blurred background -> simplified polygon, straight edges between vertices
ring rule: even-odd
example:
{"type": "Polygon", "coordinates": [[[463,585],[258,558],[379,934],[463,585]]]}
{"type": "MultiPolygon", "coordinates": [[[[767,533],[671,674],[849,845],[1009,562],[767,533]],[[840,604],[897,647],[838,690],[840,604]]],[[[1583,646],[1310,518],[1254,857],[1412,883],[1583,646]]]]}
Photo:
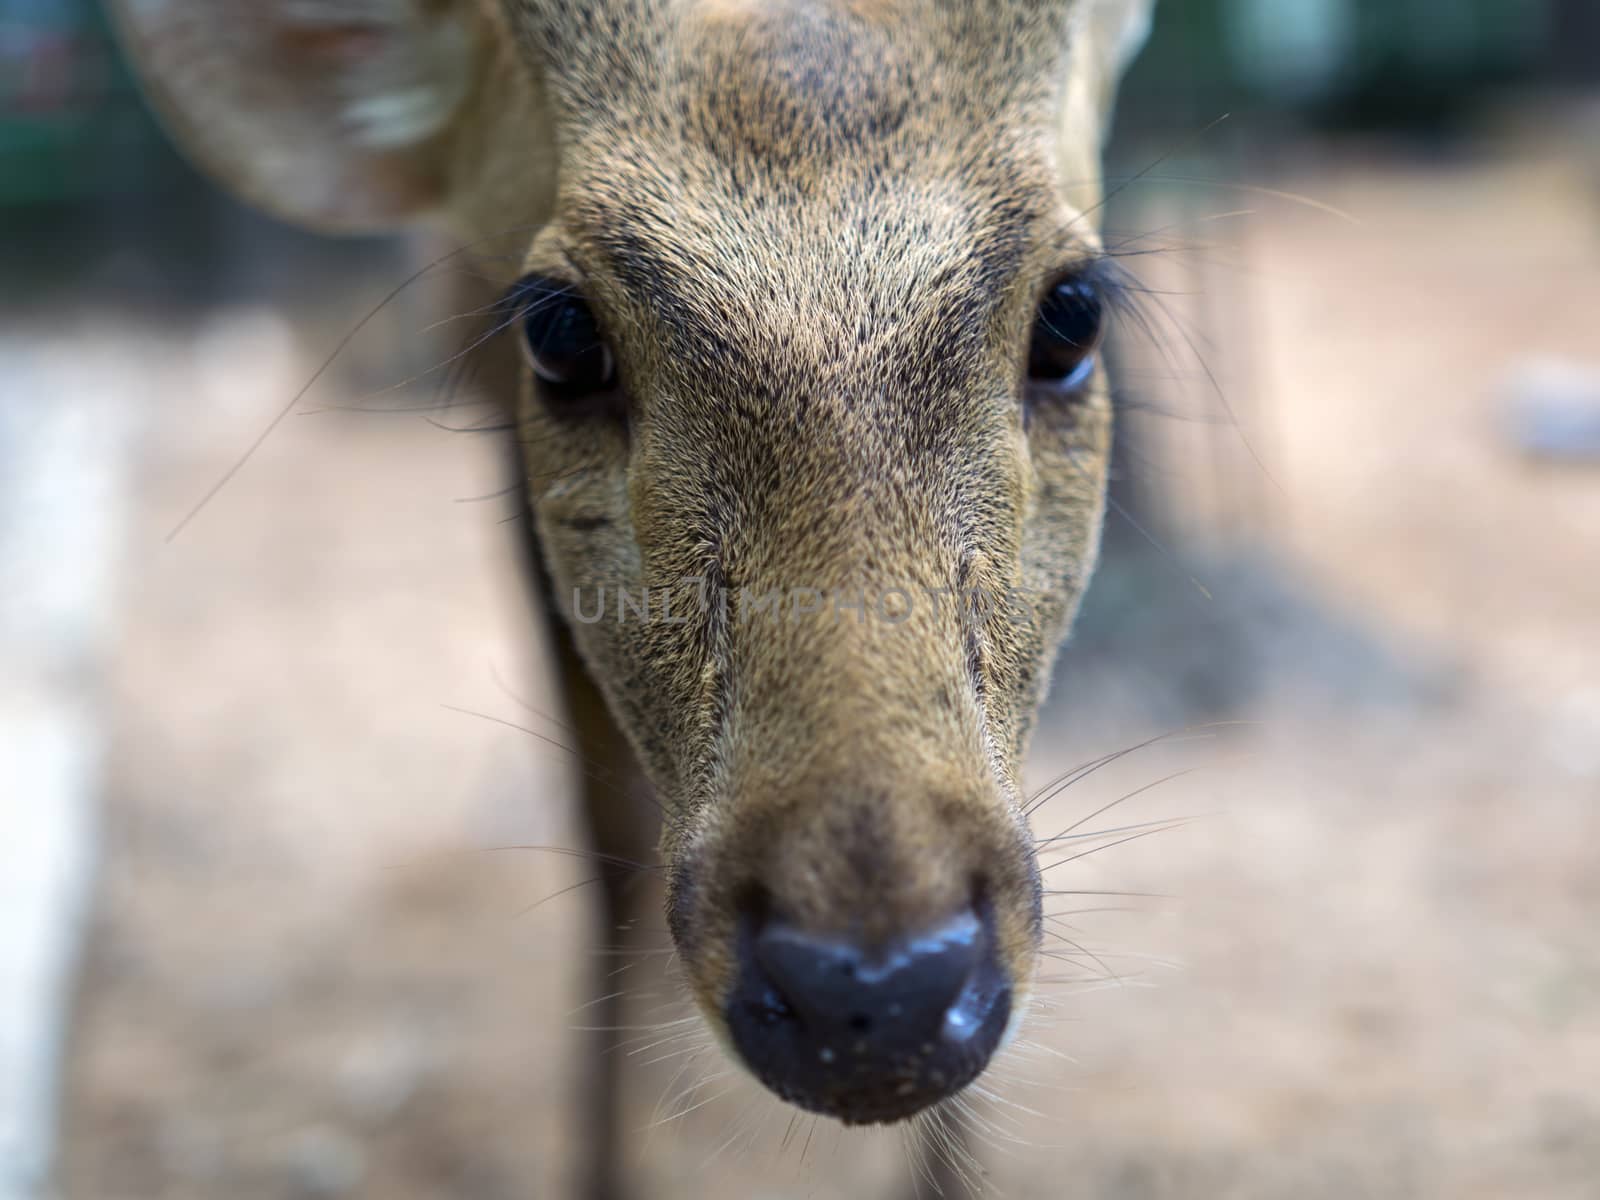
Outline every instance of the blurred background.
{"type": "MultiPolygon", "coordinates": [[[[1091,837],[1047,866],[1058,949],[1035,1021],[973,1104],[995,1196],[1049,1200],[1392,1197],[1595,1200],[1600,1186],[1600,7],[1591,0],[1167,0],[1125,92],[1110,158],[1106,238],[1138,289],[1117,348],[1122,438],[1104,559],[1038,734],[1030,776],[1041,788],[1075,764],[1130,751],[1059,789],[1038,815],[1041,835],[1086,819],[1091,837]]],[[[95,6],[70,0],[0,0],[0,1174],[0,1198],[564,1197],[580,1128],[569,1101],[591,957],[613,941],[586,907],[583,862],[523,847],[575,845],[569,758],[493,717],[557,736],[544,658],[514,565],[505,455],[487,412],[447,366],[449,279],[436,272],[381,309],[180,537],[167,536],[252,445],[345,335],[440,247],[412,240],[312,238],[240,207],[183,164],[147,112],[95,6]]],[[[865,1198],[890,1194],[904,1159],[897,1137],[800,1124],[655,1028],[685,1012],[654,956],[618,961],[639,1028],[619,1035],[632,1074],[630,1164],[645,1196],[865,1198]]]]}

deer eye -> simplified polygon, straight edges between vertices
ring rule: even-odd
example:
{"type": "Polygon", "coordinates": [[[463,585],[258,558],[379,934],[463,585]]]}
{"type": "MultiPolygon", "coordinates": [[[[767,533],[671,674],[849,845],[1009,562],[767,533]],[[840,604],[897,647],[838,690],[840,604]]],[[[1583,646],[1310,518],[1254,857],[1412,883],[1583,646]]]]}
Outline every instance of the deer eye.
{"type": "Polygon", "coordinates": [[[590,307],[570,285],[532,275],[517,283],[510,299],[518,315],[524,350],[532,371],[549,390],[569,399],[608,389],[615,381],[615,361],[590,307]]]}
{"type": "Polygon", "coordinates": [[[1100,288],[1091,280],[1070,276],[1054,284],[1040,303],[1030,341],[1028,371],[1031,380],[1064,388],[1078,387],[1087,381],[1094,368],[1106,321],[1106,304],[1100,288]]]}

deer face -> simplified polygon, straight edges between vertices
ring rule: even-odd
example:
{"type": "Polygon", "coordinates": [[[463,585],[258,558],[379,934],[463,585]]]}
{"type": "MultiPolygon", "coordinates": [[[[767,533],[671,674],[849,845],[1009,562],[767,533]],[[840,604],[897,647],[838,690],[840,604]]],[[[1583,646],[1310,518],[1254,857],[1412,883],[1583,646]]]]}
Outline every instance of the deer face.
{"type": "Polygon", "coordinates": [[[579,49],[561,20],[532,23],[561,100],[561,181],[553,220],[533,242],[522,301],[532,371],[520,419],[541,543],[581,649],[656,780],[665,806],[671,930],[704,1015],[773,1090],[804,1106],[852,1121],[895,1120],[965,1085],[984,1065],[1026,998],[1041,932],[1038,871],[1018,801],[1018,766],[1053,655],[1093,564],[1110,440],[1110,408],[1095,357],[1105,305],[1092,229],[1062,184],[1059,64],[1069,58],[1072,27],[1058,11],[1018,5],[883,12],[752,3],[695,10],[673,32],[579,49]]]}
{"type": "MultiPolygon", "coordinates": [[[[1098,142],[1115,63],[1144,6],[1131,0],[717,1],[622,0],[586,5],[512,0],[462,41],[469,62],[489,29],[521,57],[495,56],[455,122],[492,127],[487,158],[462,160],[458,139],[433,131],[398,175],[383,147],[386,178],[427,193],[430,162],[447,179],[460,226],[510,226],[508,156],[557,166],[525,203],[540,219],[510,304],[529,359],[518,416],[537,530],[561,606],[587,663],[660,792],[671,932],[707,1023],[768,1086],[795,1104],[851,1122],[896,1121],[948,1096],[975,1078],[1025,1007],[1040,940],[1040,886],[1017,779],[1033,715],[1095,557],[1112,429],[1107,387],[1096,356],[1109,297],[1094,238],[1098,142]]],[[[438,4],[411,10],[417,29],[444,21],[438,4]]]]}

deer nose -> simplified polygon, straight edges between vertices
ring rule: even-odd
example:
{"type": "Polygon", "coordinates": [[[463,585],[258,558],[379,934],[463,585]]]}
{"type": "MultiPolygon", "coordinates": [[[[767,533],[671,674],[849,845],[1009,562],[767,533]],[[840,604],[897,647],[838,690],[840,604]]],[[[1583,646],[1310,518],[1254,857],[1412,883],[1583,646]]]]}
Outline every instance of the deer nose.
{"type": "Polygon", "coordinates": [[[818,935],[783,921],[747,913],[741,924],[737,978],[727,1008],[728,1025],[739,1054],[768,1088],[797,1106],[855,1124],[898,1121],[957,1092],[980,1074],[1002,1038],[1011,1011],[1011,988],[995,952],[992,920],[969,908],[930,928],[873,952],[842,937],[818,935]]]}

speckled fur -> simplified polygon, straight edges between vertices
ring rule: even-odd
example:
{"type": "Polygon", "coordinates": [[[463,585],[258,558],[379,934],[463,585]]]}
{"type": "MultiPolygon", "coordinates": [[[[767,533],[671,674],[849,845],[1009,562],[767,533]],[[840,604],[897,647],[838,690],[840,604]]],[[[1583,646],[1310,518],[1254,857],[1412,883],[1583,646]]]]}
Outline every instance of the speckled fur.
{"type": "Polygon", "coordinates": [[[725,614],[679,603],[687,624],[603,621],[575,626],[581,649],[666,802],[671,926],[703,1010],[714,1024],[732,976],[733,914],[741,894],[759,885],[786,916],[808,927],[882,940],[924,927],[965,905],[975,882],[995,908],[1006,964],[1025,995],[1039,942],[1037,881],[1016,776],[1053,655],[1094,563],[1112,421],[1104,386],[1023,406],[1024,353],[1038,295],[1059,273],[1094,253],[1089,174],[1068,195],[1062,169],[1092,158],[1101,115],[1069,88],[1072,56],[1097,53],[1081,10],[1009,0],[966,4],[636,3],[604,8],[538,4],[514,18],[558,99],[561,176],[553,220],[532,244],[529,268],[582,283],[619,354],[632,423],[571,425],[528,394],[522,412],[539,532],[561,597],[690,592],[679,580],[705,577],[734,597],[725,614]],[[847,597],[909,592],[910,616],[898,625],[836,609],[784,620],[737,600],[802,587],[847,597]],[[936,594],[955,589],[999,597],[1017,588],[1030,602],[972,616],[936,594]]]}

